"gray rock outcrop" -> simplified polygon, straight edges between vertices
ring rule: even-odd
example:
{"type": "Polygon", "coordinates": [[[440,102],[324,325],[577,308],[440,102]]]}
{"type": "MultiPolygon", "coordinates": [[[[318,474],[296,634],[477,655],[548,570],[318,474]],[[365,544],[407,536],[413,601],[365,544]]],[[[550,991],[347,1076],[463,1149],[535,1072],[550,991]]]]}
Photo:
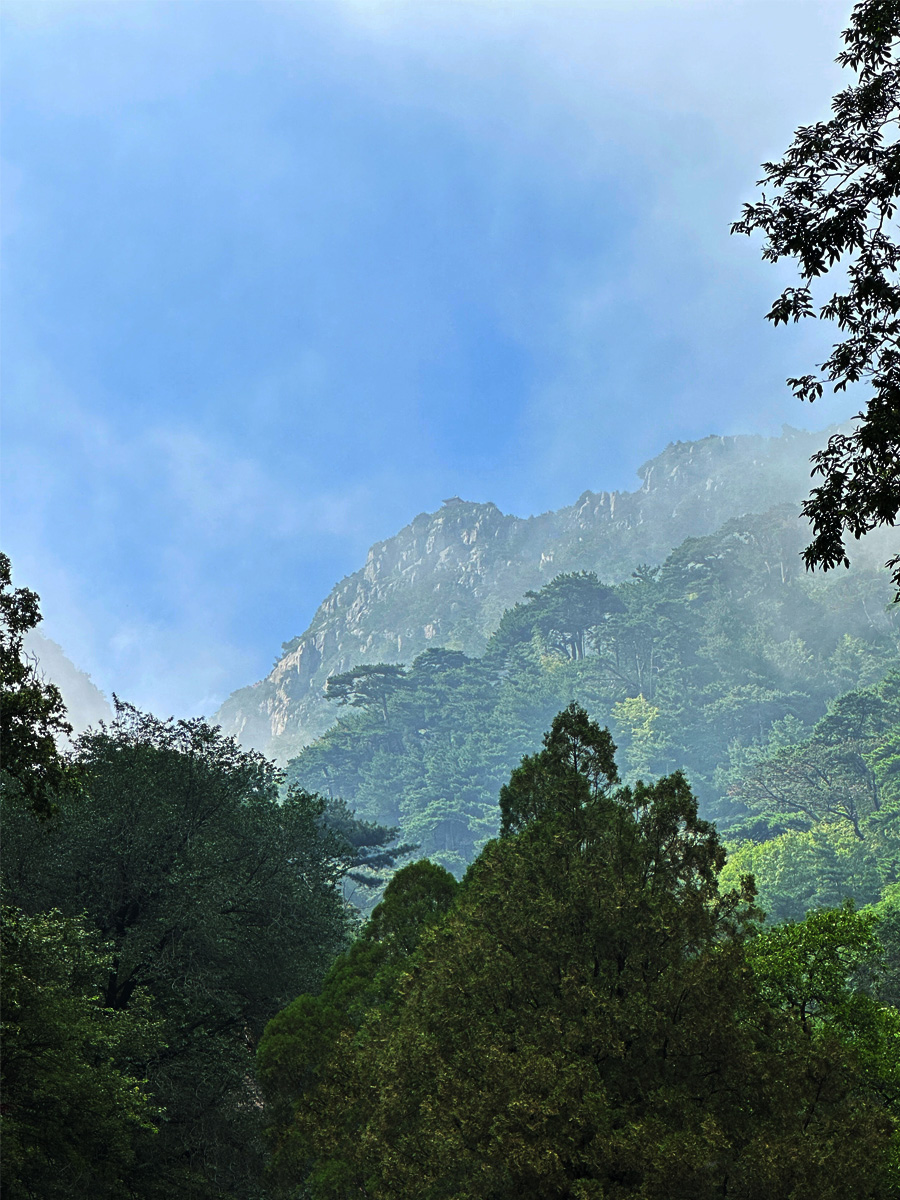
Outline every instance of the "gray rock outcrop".
{"type": "Polygon", "coordinates": [[[778,503],[798,503],[809,492],[809,456],[826,441],[827,433],[807,433],[785,427],[782,437],[735,436],[672,444],[638,470],[642,485],[633,492],[584,492],[573,505],[526,519],[502,513],[495,505],[450,498],[437,512],[420,514],[398,534],[371,547],[364,567],[339,582],[317,610],[307,630],[283,645],[281,656],[266,679],[232,693],[214,717],[226,732],[284,762],[325,731],[336,712],[322,697],[327,676],[367,662],[409,662],[424,649],[437,645],[480,654],[504,610],[563,571],[594,570],[605,583],[625,579],[641,563],[656,564],[687,537],[709,534],[731,517],[765,510],[778,503]]]}

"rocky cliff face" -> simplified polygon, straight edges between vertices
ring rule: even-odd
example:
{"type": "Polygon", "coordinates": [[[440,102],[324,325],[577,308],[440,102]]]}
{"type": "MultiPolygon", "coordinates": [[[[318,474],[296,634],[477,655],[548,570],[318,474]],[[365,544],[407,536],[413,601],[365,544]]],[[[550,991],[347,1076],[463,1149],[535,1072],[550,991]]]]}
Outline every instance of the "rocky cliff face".
{"type": "Polygon", "coordinates": [[[643,484],[634,492],[584,492],[572,506],[525,519],[504,514],[493,504],[450,499],[435,513],[421,514],[395,536],[372,547],[364,567],[339,583],[318,609],[306,632],[283,645],[283,654],[265,680],[231,694],[215,717],[225,732],[283,762],[320,735],[334,719],[334,709],[322,698],[326,677],[364,663],[410,661],[427,647],[442,646],[479,654],[505,608],[564,571],[593,570],[607,583],[627,577],[640,563],[658,563],[686,537],[709,534],[731,517],[799,500],[809,491],[809,457],[828,436],[786,429],[781,438],[709,437],[700,441],[673,444],[637,471],[643,484]]]}

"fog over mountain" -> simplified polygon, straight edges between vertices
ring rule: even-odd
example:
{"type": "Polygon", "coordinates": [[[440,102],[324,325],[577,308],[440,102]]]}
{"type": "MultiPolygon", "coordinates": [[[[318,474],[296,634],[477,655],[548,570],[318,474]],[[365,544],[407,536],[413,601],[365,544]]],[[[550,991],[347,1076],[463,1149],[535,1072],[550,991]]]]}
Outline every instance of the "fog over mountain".
{"type": "Polygon", "coordinates": [[[707,535],[734,516],[762,512],[780,503],[799,504],[809,489],[809,456],[826,441],[829,431],[810,433],[785,426],[781,437],[711,436],[698,441],[673,443],[637,471],[642,486],[631,492],[585,491],[568,507],[526,518],[502,513],[494,504],[449,497],[437,512],[419,514],[395,536],[372,546],[364,567],[339,582],[319,607],[306,631],[286,642],[268,677],[231,694],[214,719],[243,743],[285,761],[321,734],[334,721],[335,711],[323,698],[327,676],[367,662],[409,662],[426,648],[439,646],[480,654],[504,610],[560,573],[590,570],[609,583],[625,579],[641,564],[656,564],[687,537],[707,535]]]}
{"type": "Polygon", "coordinates": [[[27,653],[35,658],[44,677],[59,688],[66,706],[68,719],[76,736],[91,726],[96,726],[100,720],[111,720],[112,710],[106,697],[96,686],[89,675],[74,665],[57,643],[46,637],[36,629],[32,629],[25,635],[24,644],[27,653]]]}

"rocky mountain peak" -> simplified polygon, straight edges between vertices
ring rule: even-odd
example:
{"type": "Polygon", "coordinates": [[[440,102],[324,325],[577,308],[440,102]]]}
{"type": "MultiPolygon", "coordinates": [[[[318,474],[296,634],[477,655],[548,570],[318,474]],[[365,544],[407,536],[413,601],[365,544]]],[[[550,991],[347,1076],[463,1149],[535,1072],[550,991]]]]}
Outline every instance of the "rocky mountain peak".
{"type": "Polygon", "coordinates": [[[281,656],[266,679],[232,694],[215,716],[225,731],[283,761],[323,732],[336,715],[322,694],[327,677],[369,661],[409,662],[428,647],[441,646],[478,654],[506,608],[562,572],[592,570],[607,582],[626,578],[640,563],[658,563],[685,537],[707,535],[731,517],[765,510],[777,503],[798,503],[808,489],[810,455],[826,441],[827,433],[811,434],[785,427],[781,437],[711,436],[698,441],[673,443],[637,471],[642,485],[633,492],[584,491],[572,506],[526,518],[503,514],[496,505],[450,497],[433,513],[421,513],[396,535],[372,546],[363,567],[337,584],[317,610],[306,632],[283,644],[281,656]]]}

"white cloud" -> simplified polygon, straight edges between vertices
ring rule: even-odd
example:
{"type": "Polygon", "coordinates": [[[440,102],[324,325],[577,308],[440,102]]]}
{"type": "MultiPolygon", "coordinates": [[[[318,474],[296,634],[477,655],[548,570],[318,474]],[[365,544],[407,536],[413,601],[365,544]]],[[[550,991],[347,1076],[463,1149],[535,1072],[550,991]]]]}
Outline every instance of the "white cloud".
{"type": "MultiPolygon", "coordinates": [[[[494,244],[515,248],[524,186],[562,179],[568,195],[611,208],[627,193],[633,210],[620,217],[615,246],[560,252],[542,285],[523,295],[509,279],[496,279],[492,316],[520,345],[539,348],[548,367],[522,403],[520,454],[494,472],[519,510],[570,501],[573,487],[609,486],[600,469],[605,442],[614,446],[605,469],[626,471],[672,436],[704,435],[728,397],[731,425],[794,419],[789,398],[733,405],[729,381],[711,389],[721,345],[733,329],[719,321],[717,294],[741,276],[726,223],[751,191],[758,161],[781,150],[795,125],[818,115],[836,85],[837,33],[847,18],[846,0],[626,0],[585,2],[357,0],[318,3],[165,4],[138,0],[11,0],[5,6],[7,57],[22,100],[54,128],[79,131],[69,118],[96,118],[122,171],[140,165],[149,179],[166,156],[173,112],[215,158],[204,161],[217,203],[237,201],[248,227],[286,219],[261,201],[298,168],[277,107],[205,124],[192,107],[212,78],[242,85],[255,72],[322,74],[336,96],[409,114],[439,115],[436,136],[479,149],[494,244]],[[670,412],[640,390],[653,363],[629,360],[609,339],[623,307],[662,330],[657,353],[672,356],[670,412]],[[686,260],[703,267],[692,292],[682,285],[686,260]],[[676,364],[693,355],[694,381],[676,364]],[[681,305],[677,322],[664,306],[681,305]]],[[[374,433],[416,421],[410,401],[399,396],[388,417],[365,397],[332,395],[333,363],[305,344],[248,387],[244,405],[266,437],[246,443],[233,427],[241,399],[184,398],[184,416],[173,423],[83,380],[77,391],[37,353],[7,386],[6,425],[17,446],[6,465],[6,526],[14,531],[18,575],[44,594],[49,634],[104,687],[163,713],[209,711],[228,688],[259,674],[259,656],[234,634],[237,591],[255,594],[267,557],[301,562],[319,538],[342,543],[348,559],[399,494],[437,495],[480,490],[482,480],[430,490],[441,466],[415,461],[422,439],[406,438],[407,463],[376,464],[374,433]],[[354,439],[355,462],[323,486],[330,447],[354,439]]],[[[352,225],[366,173],[352,157],[340,161],[334,226],[352,225]]],[[[33,202],[35,181],[16,162],[4,179],[33,202]]],[[[313,179],[289,216],[302,226],[316,197],[313,179]]],[[[297,581],[297,612],[310,615],[316,602],[297,581]]],[[[22,200],[14,202],[19,228],[34,220],[22,200]]],[[[804,361],[816,338],[794,333],[804,361]]],[[[272,646],[299,629],[271,629],[272,646]]],[[[819,406],[808,417],[822,425],[831,414],[819,406]]],[[[762,328],[762,304],[746,318],[762,328]]],[[[758,249],[741,241],[744,262],[758,249]]],[[[428,350],[441,353],[439,327],[428,350]]]]}
{"type": "MultiPolygon", "coordinates": [[[[75,396],[43,362],[18,380],[8,399],[8,423],[15,423],[16,452],[6,464],[4,482],[7,540],[18,582],[34,588],[42,595],[47,634],[105,690],[165,714],[210,713],[229,690],[259,673],[259,659],[233,634],[234,591],[252,589],[260,580],[222,576],[222,558],[239,562],[267,547],[271,556],[303,556],[318,539],[346,540],[359,554],[359,511],[371,507],[372,493],[365,480],[328,490],[307,487],[302,469],[288,482],[263,462],[188,424],[169,428],[128,424],[126,408],[116,420],[100,415],[95,404],[75,396]],[[143,593],[124,557],[140,560],[152,594],[143,593]]],[[[276,647],[285,632],[273,629],[271,644],[276,647]]]]}
{"type": "Polygon", "coordinates": [[[341,537],[353,532],[352,514],[371,497],[364,482],[331,491],[304,493],[302,467],[293,486],[275,477],[271,469],[258,459],[239,455],[227,444],[212,442],[207,434],[187,427],[149,430],[133,444],[132,455],[136,460],[152,459],[184,526],[199,526],[209,540],[263,535],[276,541],[313,533],[341,537]]]}

